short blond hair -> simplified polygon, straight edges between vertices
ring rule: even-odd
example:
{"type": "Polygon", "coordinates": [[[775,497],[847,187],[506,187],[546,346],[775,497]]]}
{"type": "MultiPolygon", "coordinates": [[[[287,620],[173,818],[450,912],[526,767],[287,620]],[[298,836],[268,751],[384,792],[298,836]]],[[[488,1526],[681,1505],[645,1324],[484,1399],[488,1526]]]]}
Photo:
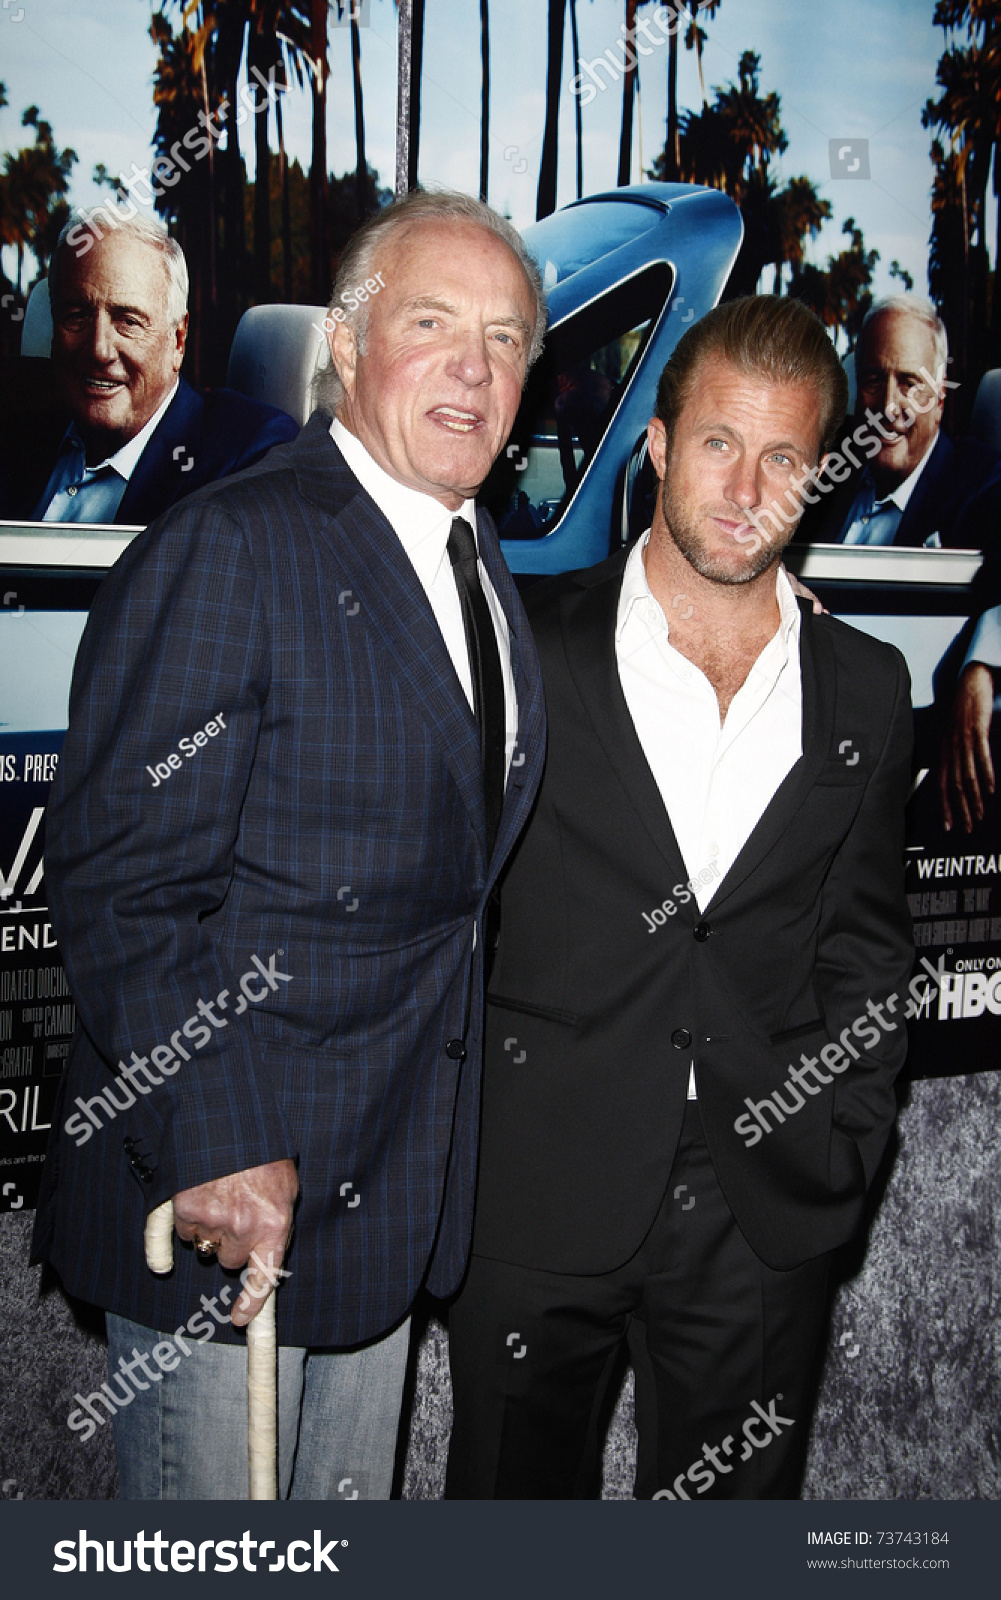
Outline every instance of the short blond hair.
{"type": "Polygon", "coordinates": [[[747,375],[758,375],[773,383],[809,383],[817,389],[821,402],[821,454],[833,445],[847,409],[849,384],[826,328],[811,310],[795,299],[770,295],[740,297],[715,307],[684,333],[660,377],[655,413],[671,438],[679,415],[695,387],[702,365],[717,356],[747,375]]]}

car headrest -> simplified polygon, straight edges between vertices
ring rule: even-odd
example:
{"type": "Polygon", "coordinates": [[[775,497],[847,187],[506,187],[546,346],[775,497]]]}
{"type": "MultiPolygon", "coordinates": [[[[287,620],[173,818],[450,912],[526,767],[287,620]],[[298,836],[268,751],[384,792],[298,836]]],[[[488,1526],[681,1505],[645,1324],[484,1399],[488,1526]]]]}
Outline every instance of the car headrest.
{"type": "Polygon", "coordinates": [[[21,334],[21,355],[26,357],[47,358],[51,355],[52,325],[48,279],[41,279],[32,289],[27,300],[21,334]]]}
{"type": "Polygon", "coordinates": [[[997,450],[1001,450],[1001,367],[986,371],[980,381],[974,403],[970,426],[971,435],[997,450]]]}
{"type": "Polygon", "coordinates": [[[250,309],[241,318],[234,337],[228,365],[227,385],[251,398],[278,407],[303,425],[313,410],[313,381],[318,371],[328,362],[328,351],[323,325],[327,307],[302,305],[262,305],[250,309]]]}

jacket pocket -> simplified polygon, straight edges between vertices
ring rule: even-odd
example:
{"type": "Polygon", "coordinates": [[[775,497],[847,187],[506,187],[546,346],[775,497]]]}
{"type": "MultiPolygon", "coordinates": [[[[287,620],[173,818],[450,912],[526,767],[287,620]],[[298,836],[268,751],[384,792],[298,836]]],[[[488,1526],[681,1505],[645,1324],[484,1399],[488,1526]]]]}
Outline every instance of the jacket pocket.
{"type": "Polygon", "coordinates": [[[502,1009],[574,1027],[579,1026],[581,1019],[579,1015],[563,1010],[521,1001],[496,994],[487,994],[487,1004],[502,1009]]]}
{"type": "Polygon", "coordinates": [[[815,1033],[826,1032],[826,1023],[822,1016],[789,1029],[770,1035],[770,1044],[776,1045],[788,1042],[815,1033]]]}

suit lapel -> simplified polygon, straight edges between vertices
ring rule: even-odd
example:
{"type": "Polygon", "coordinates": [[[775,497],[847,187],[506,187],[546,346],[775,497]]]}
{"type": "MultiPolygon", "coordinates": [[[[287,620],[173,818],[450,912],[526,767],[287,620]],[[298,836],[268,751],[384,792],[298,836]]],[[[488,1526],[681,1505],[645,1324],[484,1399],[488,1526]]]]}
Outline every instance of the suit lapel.
{"type": "Polygon", "coordinates": [[[615,649],[615,631],[619,596],[626,557],[625,552],[604,565],[603,576],[595,582],[592,573],[583,576],[583,592],[565,616],[563,634],[568,665],[583,704],[609,762],[635,811],[669,868],[672,881],[686,881],[687,871],[664,802],[646,759],[622,691],[615,649]]]}
{"type": "Polygon", "coordinates": [[[189,492],[200,483],[197,459],[201,442],[203,400],[182,377],[175,395],[137,462],[116,515],[116,523],[144,526],[155,519],[176,499],[189,492]]]}
{"type": "Polygon", "coordinates": [[[774,794],[706,909],[706,915],[732,895],[757,868],[769,852],[776,846],[815,782],[820,769],[830,754],[836,713],[836,667],[831,642],[824,631],[816,627],[810,602],[801,600],[800,657],[802,688],[802,753],[774,794]]]}
{"type": "MultiPolygon", "coordinates": [[[[341,604],[340,596],[350,591],[350,604],[357,604],[373,647],[388,655],[422,707],[425,718],[442,740],[447,760],[472,821],[481,849],[485,851],[486,829],[478,727],[422,585],[394,530],[345,464],[329,433],[329,423],[316,413],[290,448],[300,489],[325,513],[316,530],[334,557],[332,605],[341,604]]],[[[522,728],[521,693],[525,694],[526,775],[541,769],[544,739],[540,690],[521,666],[523,646],[514,647],[517,605],[510,577],[502,578],[492,527],[484,540],[485,562],[508,617],[519,699],[519,736],[522,728]]],[[[522,819],[515,820],[527,775],[506,799],[494,855],[509,847],[522,819]]]]}
{"type": "Polygon", "coordinates": [[[940,432],[931,454],[902,515],[895,542],[899,546],[918,547],[932,533],[941,531],[938,525],[941,519],[942,502],[952,481],[954,448],[950,440],[940,432]]]}
{"type": "Polygon", "coordinates": [[[478,509],[477,516],[478,545],[481,559],[503,609],[508,626],[512,666],[518,710],[518,733],[506,784],[504,807],[493,856],[494,868],[502,862],[521,830],[540,780],[545,754],[545,713],[540,668],[527,617],[499,545],[494,525],[488,514],[478,509]]]}
{"type": "MultiPolygon", "coordinates": [[[[686,882],[688,873],[665,806],[630,717],[619,677],[614,636],[625,555],[606,565],[607,576],[588,587],[564,623],[564,644],[571,673],[599,740],[632,805],[670,869],[674,881],[686,882]]],[[[824,632],[815,626],[810,603],[801,601],[800,658],[802,681],[802,753],[777,790],[706,908],[706,915],[735,892],[776,845],[811,788],[830,751],[836,712],[836,673],[832,645],[824,632]]]]}

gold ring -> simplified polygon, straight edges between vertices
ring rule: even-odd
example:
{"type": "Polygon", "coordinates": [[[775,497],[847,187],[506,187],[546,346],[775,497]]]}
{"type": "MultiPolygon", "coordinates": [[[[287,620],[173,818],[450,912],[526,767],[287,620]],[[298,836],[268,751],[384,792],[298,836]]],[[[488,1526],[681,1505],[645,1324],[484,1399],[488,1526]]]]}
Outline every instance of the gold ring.
{"type": "Polygon", "coordinates": [[[202,1239],[196,1237],[193,1241],[196,1251],[201,1258],[206,1260],[215,1255],[221,1244],[221,1241],[214,1241],[202,1239]]]}

